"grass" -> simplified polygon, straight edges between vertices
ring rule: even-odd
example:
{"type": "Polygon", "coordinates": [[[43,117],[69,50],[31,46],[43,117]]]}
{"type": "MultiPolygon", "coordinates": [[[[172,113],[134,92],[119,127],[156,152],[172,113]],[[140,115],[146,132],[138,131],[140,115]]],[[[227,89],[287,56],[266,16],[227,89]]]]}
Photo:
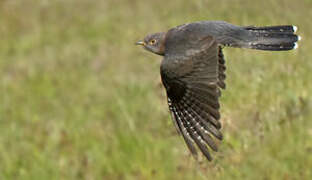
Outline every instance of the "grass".
{"type": "Polygon", "coordinates": [[[99,1],[67,0],[42,1],[34,0],[25,1],[7,0],[0,2],[0,77],[0,179],[189,179],[283,179],[287,180],[312,178],[312,115],[310,111],[312,107],[312,72],[311,50],[312,44],[310,40],[312,27],[311,16],[312,1],[270,0],[261,2],[237,0],[221,1],[176,1],[165,1],[113,0],[99,1]],[[161,58],[132,45],[148,33],[162,31],[182,23],[199,20],[223,20],[240,25],[265,25],[294,24],[299,27],[298,33],[303,37],[298,50],[287,52],[263,52],[228,48],[224,51],[227,62],[227,89],[221,98],[224,140],[220,145],[220,152],[214,154],[214,161],[200,166],[190,157],[183,141],[176,133],[168,112],[164,90],[160,85],[159,65],[161,58]]]}

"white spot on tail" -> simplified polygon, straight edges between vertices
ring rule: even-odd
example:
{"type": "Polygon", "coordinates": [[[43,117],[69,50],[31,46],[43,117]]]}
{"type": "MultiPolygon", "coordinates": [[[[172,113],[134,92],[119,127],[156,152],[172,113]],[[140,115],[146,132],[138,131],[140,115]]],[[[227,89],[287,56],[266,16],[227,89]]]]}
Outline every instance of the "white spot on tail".
{"type": "Polygon", "coordinates": [[[294,49],[297,49],[298,48],[298,44],[296,43],[295,42],[294,49]]]}
{"type": "Polygon", "coordinates": [[[296,32],[298,28],[296,27],[298,26],[293,26],[293,31],[296,32]]]}
{"type": "Polygon", "coordinates": [[[298,41],[302,40],[301,39],[301,36],[298,36],[298,41]]]}

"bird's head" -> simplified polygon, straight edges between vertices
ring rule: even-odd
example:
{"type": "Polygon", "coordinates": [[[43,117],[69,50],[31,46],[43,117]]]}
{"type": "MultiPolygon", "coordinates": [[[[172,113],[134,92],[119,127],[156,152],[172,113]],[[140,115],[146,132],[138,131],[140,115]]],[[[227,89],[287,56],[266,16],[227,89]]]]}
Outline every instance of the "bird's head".
{"type": "Polygon", "coordinates": [[[165,47],[164,43],[165,39],[165,33],[163,32],[159,32],[161,33],[156,33],[147,35],[144,39],[145,40],[136,42],[136,45],[141,45],[147,50],[156,54],[160,55],[164,55],[165,47]]]}

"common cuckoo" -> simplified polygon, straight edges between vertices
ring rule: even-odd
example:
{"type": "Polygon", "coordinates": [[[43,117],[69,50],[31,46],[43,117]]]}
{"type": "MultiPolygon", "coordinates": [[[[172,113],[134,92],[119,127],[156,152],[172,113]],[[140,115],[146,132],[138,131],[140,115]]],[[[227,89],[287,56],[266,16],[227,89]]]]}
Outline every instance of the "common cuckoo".
{"type": "Polygon", "coordinates": [[[259,27],[251,26],[237,26],[221,21],[199,21],[178,26],[171,29],[166,32],[161,32],[148,35],[143,40],[136,43],[137,45],[141,45],[147,50],[164,57],[161,63],[160,71],[162,82],[166,90],[169,108],[175,125],[177,130],[182,136],[185,141],[187,146],[192,154],[196,157],[198,148],[209,161],[213,160],[209,150],[218,151],[216,140],[222,140],[223,137],[220,131],[221,126],[219,109],[220,105],[218,100],[221,94],[221,90],[226,88],[225,79],[225,60],[222,51],[224,47],[234,47],[273,51],[282,51],[291,50],[297,48],[297,42],[301,38],[295,34],[297,27],[292,25],[272,26],[259,27]]]}

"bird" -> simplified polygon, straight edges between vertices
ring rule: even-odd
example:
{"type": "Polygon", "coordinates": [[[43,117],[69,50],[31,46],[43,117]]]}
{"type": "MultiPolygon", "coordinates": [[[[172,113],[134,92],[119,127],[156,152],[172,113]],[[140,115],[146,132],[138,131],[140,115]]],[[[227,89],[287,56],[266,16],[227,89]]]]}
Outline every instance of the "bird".
{"type": "Polygon", "coordinates": [[[143,46],[144,49],[163,57],[160,67],[161,80],[166,90],[167,97],[167,101],[172,119],[177,131],[183,138],[191,154],[198,160],[198,151],[200,151],[208,161],[212,161],[211,151],[218,151],[218,141],[222,141],[223,135],[221,131],[220,112],[220,106],[219,99],[221,95],[221,90],[226,89],[225,78],[226,80],[226,73],[225,58],[222,50],[227,47],[244,48],[269,51],[286,51],[298,48],[297,42],[301,37],[295,34],[297,27],[292,25],[256,26],[242,26],[234,25],[224,21],[198,21],[181,25],[172,28],[165,32],[159,32],[147,35],[144,39],[137,42],[134,44],[143,46]]]}

